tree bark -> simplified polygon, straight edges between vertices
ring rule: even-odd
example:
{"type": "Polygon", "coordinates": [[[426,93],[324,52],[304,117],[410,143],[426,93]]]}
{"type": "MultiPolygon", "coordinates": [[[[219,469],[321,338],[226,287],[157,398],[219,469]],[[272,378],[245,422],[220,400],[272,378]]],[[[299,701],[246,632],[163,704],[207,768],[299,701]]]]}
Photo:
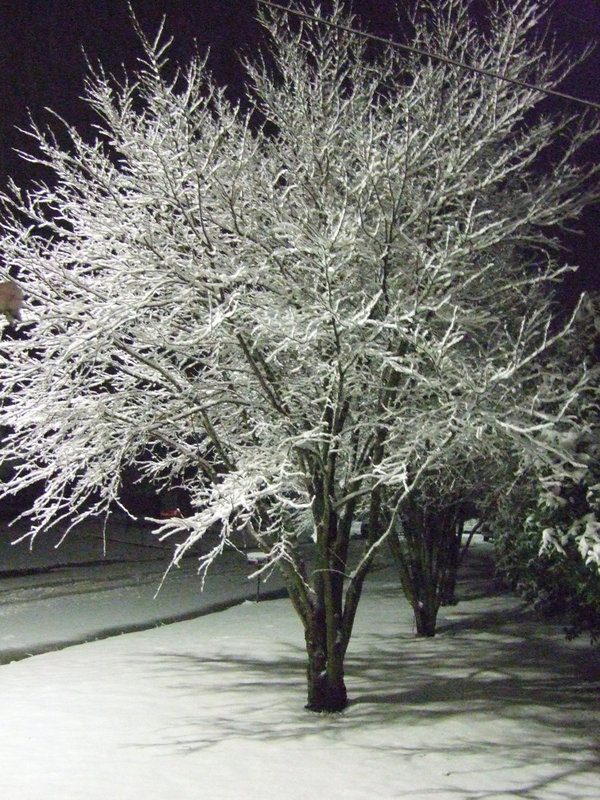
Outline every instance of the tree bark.
{"type": "Polygon", "coordinates": [[[413,607],[417,636],[424,637],[434,637],[436,632],[437,614],[439,609],[424,604],[418,601],[413,607]]]}
{"type": "Polygon", "coordinates": [[[460,549],[462,533],[462,524],[457,532],[452,536],[451,540],[448,544],[447,561],[441,578],[440,595],[440,602],[442,606],[454,605],[458,602],[456,598],[456,587],[458,570],[460,558],[460,549]]]}
{"type": "MultiPolygon", "coordinates": [[[[307,709],[316,712],[340,712],[347,706],[347,693],[344,677],[343,657],[341,642],[332,651],[329,642],[331,638],[323,615],[318,613],[313,616],[312,624],[307,628],[305,636],[308,659],[307,674],[307,709]]],[[[333,638],[340,639],[337,635],[333,638]]]]}

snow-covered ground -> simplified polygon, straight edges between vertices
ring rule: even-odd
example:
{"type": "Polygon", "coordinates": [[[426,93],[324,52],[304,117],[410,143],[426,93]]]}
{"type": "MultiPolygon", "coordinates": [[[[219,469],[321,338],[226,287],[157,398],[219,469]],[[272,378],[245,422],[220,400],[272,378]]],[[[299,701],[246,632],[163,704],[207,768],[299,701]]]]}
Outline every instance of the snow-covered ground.
{"type": "Polygon", "coordinates": [[[340,715],[315,715],[304,710],[304,654],[302,629],[288,601],[250,602],[193,620],[79,645],[0,666],[2,709],[0,733],[0,797],[15,800],[203,800],[294,800],[388,798],[440,800],[498,800],[515,796],[529,800],[580,800],[600,797],[600,756],[597,730],[599,663],[585,643],[565,643],[559,626],[536,623],[515,597],[490,592],[489,577],[479,571],[490,545],[477,543],[460,589],[461,603],[441,611],[440,634],[433,641],[413,638],[411,614],[389,569],[381,568],[368,583],[347,660],[347,682],[352,704],[340,715]]]}
{"type": "MultiPolygon", "coordinates": [[[[56,536],[39,536],[30,551],[26,542],[10,545],[13,532],[0,529],[0,664],[68,645],[193,617],[223,609],[256,595],[257,581],[247,579],[256,568],[247,563],[243,553],[233,550],[227,551],[207,577],[205,591],[201,592],[195,557],[185,558],[180,567],[169,572],[157,596],[157,589],[169,563],[170,551],[157,543],[148,530],[117,530],[105,547],[98,527],[88,524],[56,548],[56,536]]],[[[261,598],[285,595],[279,573],[275,572],[266,580],[261,580],[260,593],[261,598]]]]}

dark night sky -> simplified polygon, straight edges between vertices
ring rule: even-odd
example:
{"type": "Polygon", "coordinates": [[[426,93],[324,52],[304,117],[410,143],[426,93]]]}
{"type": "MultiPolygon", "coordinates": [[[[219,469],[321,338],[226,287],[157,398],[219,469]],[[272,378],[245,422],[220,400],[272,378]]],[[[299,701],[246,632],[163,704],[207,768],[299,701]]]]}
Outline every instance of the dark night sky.
{"type": "MultiPolygon", "coordinates": [[[[29,167],[17,158],[13,148],[25,145],[27,140],[15,128],[28,126],[28,108],[39,122],[45,120],[44,106],[49,106],[81,129],[87,127],[91,117],[80,99],[86,67],[82,47],[93,62],[99,58],[108,70],[120,75],[122,63],[133,69],[139,49],[128,15],[126,0],[0,0],[0,184],[10,175],[20,182],[27,180],[29,167]]],[[[152,35],[164,13],[167,17],[166,31],[176,39],[170,52],[173,61],[186,61],[196,41],[201,51],[209,44],[212,52],[210,64],[219,82],[236,87],[243,77],[235,55],[236,50],[255,50],[261,37],[254,19],[256,5],[252,0],[134,0],[133,6],[145,31],[152,35]]],[[[556,0],[553,4],[553,31],[560,45],[566,46],[575,54],[581,53],[588,42],[596,42],[599,48],[568,80],[562,90],[600,103],[600,0],[556,0]]],[[[583,221],[585,236],[567,241],[574,254],[568,259],[580,263],[583,269],[572,283],[572,291],[584,287],[600,287],[600,208],[599,204],[587,212],[583,221]]],[[[381,35],[397,35],[395,0],[353,0],[352,5],[367,29],[381,35]]],[[[597,153],[591,153],[589,157],[599,158],[600,142],[597,153]]]]}

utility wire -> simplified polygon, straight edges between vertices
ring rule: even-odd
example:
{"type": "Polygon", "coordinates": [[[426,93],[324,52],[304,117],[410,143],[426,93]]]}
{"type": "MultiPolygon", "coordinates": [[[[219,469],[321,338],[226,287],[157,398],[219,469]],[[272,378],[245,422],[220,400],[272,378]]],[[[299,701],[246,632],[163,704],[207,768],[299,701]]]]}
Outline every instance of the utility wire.
{"type": "Polygon", "coordinates": [[[521,81],[483,68],[472,66],[457,60],[437,53],[433,53],[380,36],[318,17],[299,10],[284,6],[271,0],[257,0],[258,4],[279,10],[302,19],[314,22],[349,33],[380,43],[448,64],[498,80],[506,82],[520,87],[534,90],[549,96],[555,97],[589,107],[600,112],[600,104],[562,92],[551,89],[547,89],[525,81],[521,81]]]}

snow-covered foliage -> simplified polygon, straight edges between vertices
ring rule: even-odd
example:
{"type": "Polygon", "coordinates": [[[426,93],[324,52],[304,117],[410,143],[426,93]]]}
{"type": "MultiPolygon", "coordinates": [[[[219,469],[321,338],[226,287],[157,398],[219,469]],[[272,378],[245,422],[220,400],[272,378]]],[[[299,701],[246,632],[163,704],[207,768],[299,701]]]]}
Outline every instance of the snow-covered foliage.
{"type": "Polygon", "coordinates": [[[85,100],[98,114],[97,138],[89,142],[67,125],[68,144],[34,123],[29,160],[49,168],[52,178],[29,189],[11,186],[3,200],[0,252],[24,293],[23,336],[2,344],[4,456],[19,462],[5,493],[42,480],[46,489],[31,511],[32,535],[57,519],[103,513],[118,498],[121,472],[129,464],[160,485],[186,484],[195,513],[163,522],[160,533],[184,535],[174,560],[218,526],[221,542],[200,558],[201,571],[242,531],[284,570],[292,601],[304,623],[309,654],[309,703],[316,708],[341,708],[346,702],[341,669],[365,575],[377,547],[394,527],[396,515],[411,490],[427,496],[446,485],[456,492],[472,490],[473,464],[489,464],[511,452],[518,469],[561,452],[540,433],[572,422],[569,413],[585,379],[583,370],[568,382],[540,358],[565,331],[552,327],[547,285],[564,273],[548,230],[575,218],[593,195],[593,169],[576,166],[575,157],[599,127],[583,119],[551,118],[531,113],[545,95],[525,84],[553,87],[569,67],[532,40],[540,20],[539,6],[527,0],[496,6],[483,33],[470,18],[466,0],[426,3],[414,19],[413,45],[522,82],[517,86],[423,56],[386,48],[373,56],[363,39],[334,26],[351,22],[340,3],[333,2],[328,25],[292,22],[283,12],[263,17],[270,47],[264,61],[249,62],[247,101],[237,106],[212,81],[200,59],[170,78],[165,42],[143,40],[145,55],[131,81],[118,84],[99,69],[88,78],[85,100]],[[368,521],[369,537],[356,564],[348,561],[349,532],[357,513],[368,521]],[[309,567],[296,545],[297,520],[310,512],[315,544],[309,567]]]}
{"type": "MultiPolygon", "coordinates": [[[[561,615],[568,638],[587,634],[593,644],[600,641],[600,572],[590,558],[585,564],[581,543],[590,533],[597,535],[594,529],[598,509],[589,505],[585,484],[565,480],[540,498],[535,480],[522,482],[518,488],[505,502],[494,522],[497,562],[500,575],[520,594],[545,616],[561,615]]],[[[587,539],[588,546],[594,542],[587,539]]]]}
{"type": "Polygon", "coordinates": [[[600,641],[600,495],[598,489],[600,478],[600,431],[598,427],[598,346],[600,342],[596,298],[586,296],[578,313],[567,348],[561,342],[554,355],[555,365],[561,364],[567,381],[572,375],[573,365],[586,365],[587,381],[572,409],[572,415],[578,423],[568,429],[558,425],[555,430],[543,432],[543,439],[560,453],[548,463],[533,464],[529,475],[522,475],[511,493],[497,509],[493,523],[500,572],[514,588],[546,615],[562,614],[565,621],[567,635],[571,637],[586,633],[594,643],[600,641]],[[570,459],[559,455],[569,452],[570,459]]]}
{"type": "Polygon", "coordinates": [[[555,550],[564,555],[566,543],[574,543],[581,557],[586,565],[592,565],[600,573],[600,500],[599,465],[597,461],[583,473],[580,480],[576,482],[571,479],[549,485],[545,483],[541,492],[537,512],[530,518],[530,529],[537,529],[541,543],[540,553],[555,550]]]}
{"type": "Polygon", "coordinates": [[[598,363],[600,340],[600,317],[598,311],[598,297],[594,295],[585,297],[575,321],[574,339],[568,351],[562,353],[561,359],[570,371],[573,362],[587,365],[587,389],[580,393],[577,404],[577,415],[580,425],[569,431],[554,430],[554,440],[560,442],[562,449],[573,453],[569,468],[560,458],[549,472],[542,471],[537,508],[531,519],[530,528],[536,528],[541,539],[541,553],[556,551],[565,555],[565,545],[574,545],[584,562],[600,572],[600,428],[598,424],[598,402],[600,383],[600,367],[598,363]]]}

